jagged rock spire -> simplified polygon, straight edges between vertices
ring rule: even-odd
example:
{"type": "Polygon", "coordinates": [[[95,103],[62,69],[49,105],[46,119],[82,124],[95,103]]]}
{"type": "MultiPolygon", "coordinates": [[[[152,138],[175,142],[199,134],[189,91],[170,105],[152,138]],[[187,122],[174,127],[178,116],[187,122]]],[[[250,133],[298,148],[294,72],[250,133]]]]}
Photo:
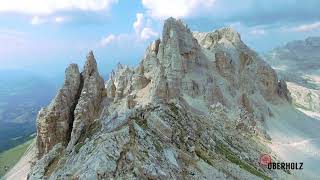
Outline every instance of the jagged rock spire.
{"type": "MultiPolygon", "coordinates": [[[[174,151],[178,150],[190,154],[189,159],[199,161],[194,156],[202,157],[196,152],[196,146],[208,152],[216,145],[215,140],[220,143],[226,134],[229,143],[234,134],[224,133],[224,125],[229,131],[235,125],[240,129],[245,129],[249,131],[254,128],[260,128],[260,122],[272,112],[267,108],[276,100],[280,100],[279,95],[285,94],[285,84],[277,82],[277,77],[272,68],[250,50],[241,40],[239,34],[232,30],[227,28],[208,33],[202,34],[200,38],[195,35],[179,20],[169,18],[164,25],[162,40],[155,41],[148,48],[139,68],[134,69],[118,64],[118,70],[112,74],[106,84],[107,95],[104,99],[104,82],[99,74],[93,53],[89,52],[83,71],[79,77],[80,83],[74,105],[70,109],[72,124],[67,129],[71,130],[70,140],[60,165],[54,170],[52,179],[63,178],[70,178],[70,174],[75,178],[83,179],[116,178],[129,179],[136,175],[140,178],[150,177],[158,179],[174,179],[180,177],[175,169],[181,166],[181,170],[189,168],[179,161],[174,151]],[[92,133],[91,129],[94,122],[102,126],[101,132],[92,133]],[[216,130],[221,130],[218,137],[210,140],[216,130]],[[222,108],[212,109],[210,105],[217,105],[222,108]],[[244,121],[239,124],[234,121],[239,119],[244,121]],[[152,155],[144,157],[145,151],[152,155]]],[[[55,136],[46,137],[45,130],[50,129],[58,124],[51,121],[46,121],[40,128],[38,136],[48,140],[38,147],[42,148],[54,140],[49,140],[55,136]]],[[[204,178],[200,171],[192,175],[200,175],[198,179],[204,178]]],[[[239,179],[253,179],[246,176],[239,179]]],[[[60,131],[56,129],[51,135],[60,131]]],[[[239,145],[244,144],[236,139],[239,145]]],[[[220,179],[226,178],[223,174],[220,179]]],[[[239,136],[243,134],[236,131],[239,136]]],[[[57,119],[62,118],[57,114],[57,119]]],[[[247,152],[253,152],[251,148],[247,152]]]]}
{"type": "Polygon", "coordinates": [[[197,42],[192,35],[192,34],[181,20],[177,20],[173,18],[169,18],[164,22],[164,26],[162,34],[162,44],[165,45],[175,45],[171,48],[179,48],[176,50],[179,50],[180,54],[184,54],[199,49],[199,46],[197,42]]]}
{"type": "Polygon", "coordinates": [[[117,70],[123,69],[123,66],[119,61],[117,65],[117,70]]]}
{"type": "Polygon", "coordinates": [[[73,146],[78,143],[80,137],[84,132],[88,131],[88,127],[89,127],[96,117],[100,109],[100,104],[104,95],[105,95],[104,80],[100,75],[98,71],[97,64],[92,51],[90,51],[87,57],[83,72],[81,73],[82,77],[82,81],[81,93],[78,100],[74,113],[74,117],[73,128],[71,134],[71,138],[67,148],[68,151],[72,151],[73,146]]]}
{"type": "Polygon", "coordinates": [[[79,73],[78,65],[72,63],[66,70],[65,83],[54,99],[47,108],[43,108],[39,113],[37,120],[37,134],[38,132],[37,140],[38,158],[42,158],[42,155],[50,151],[56,144],[61,143],[65,146],[69,144],[70,150],[78,140],[81,134],[86,130],[93,120],[99,110],[100,103],[104,94],[104,82],[97,69],[97,64],[92,51],[90,51],[87,57],[83,72],[79,73]]]}
{"type": "Polygon", "coordinates": [[[39,159],[45,154],[49,152],[56,144],[60,143],[65,146],[67,145],[70,138],[71,129],[73,121],[73,112],[77,101],[81,80],[79,70],[77,64],[72,64],[65,70],[65,80],[64,84],[57,94],[48,107],[42,108],[38,115],[37,120],[37,155],[39,159]]]}
{"type": "Polygon", "coordinates": [[[97,71],[97,64],[92,50],[91,50],[86,57],[87,59],[85,64],[84,69],[82,73],[82,74],[84,77],[85,78],[91,75],[92,73],[97,71]]]}

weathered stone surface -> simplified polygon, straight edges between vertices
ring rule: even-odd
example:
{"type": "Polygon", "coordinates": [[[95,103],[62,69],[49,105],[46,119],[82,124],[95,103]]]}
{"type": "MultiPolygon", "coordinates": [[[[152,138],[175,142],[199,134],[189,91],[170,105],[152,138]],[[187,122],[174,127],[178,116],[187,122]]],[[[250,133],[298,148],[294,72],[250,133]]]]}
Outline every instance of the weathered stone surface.
{"type": "Polygon", "coordinates": [[[107,97],[112,98],[114,98],[116,93],[116,87],[114,83],[114,81],[111,77],[107,82],[105,86],[105,88],[107,92],[107,97]]]}
{"type": "Polygon", "coordinates": [[[159,51],[157,56],[161,65],[163,68],[164,75],[166,79],[167,88],[169,97],[175,97],[180,95],[180,88],[184,74],[187,70],[189,64],[198,63],[198,54],[200,47],[196,39],[192,35],[189,29],[186,28],[182,21],[170,18],[165,21],[163,30],[162,35],[162,40],[159,46],[159,51]]]}
{"type": "Polygon", "coordinates": [[[285,99],[289,102],[292,102],[292,97],[291,99],[290,93],[287,87],[287,85],[285,81],[281,79],[278,83],[278,91],[277,91],[280,97],[284,98],[285,99]]]}
{"type": "Polygon", "coordinates": [[[165,122],[155,113],[150,113],[150,114],[147,119],[147,123],[149,127],[155,131],[159,137],[164,139],[166,141],[171,141],[172,135],[173,134],[172,131],[171,127],[165,122]]]}
{"type": "Polygon", "coordinates": [[[145,55],[141,63],[140,68],[140,74],[147,74],[151,72],[154,68],[154,67],[159,65],[159,61],[157,57],[159,50],[159,46],[161,41],[159,39],[155,41],[146,49],[145,55]]]}
{"type": "MultiPolygon", "coordinates": [[[[147,48],[146,53],[138,67],[134,68],[119,64],[116,70],[112,72],[105,85],[98,72],[96,63],[92,53],[89,54],[84,70],[81,74],[82,79],[80,87],[81,91],[75,109],[71,137],[66,153],[58,157],[60,167],[48,172],[50,179],[173,179],[209,179],[214,177],[222,179],[255,179],[267,176],[278,178],[277,172],[271,172],[260,168],[256,160],[262,152],[269,152],[268,148],[254,139],[262,139],[266,136],[263,120],[271,114],[268,110],[275,102],[286,103],[279,98],[284,97],[285,89],[284,84],[278,84],[277,77],[271,67],[269,66],[242,42],[240,35],[231,28],[225,28],[209,33],[192,33],[181,21],[170,18],[165,21],[161,40],[156,40],[147,48]],[[233,163],[235,159],[260,173],[260,177],[233,163]],[[248,136],[259,136],[259,138],[248,138],[248,136]],[[104,95],[104,86],[106,90],[106,99],[104,95]]],[[[37,170],[31,173],[40,174],[37,170]]]]}
{"type": "Polygon", "coordinates": [[[156,70],[156,75],[153,80],[153,85],[151,90],[152,92],[152,97],[154,97],[154,99],[160,99],[167,100],[169,96],[169,89],[167,79],[165,75],[164,74],[163,69],[160,65],[159,69],[156,70]]]}
{"type": "Polygon", "coordinates": [[[87,55],[87,60],[85,64],[83,72],[81,73],[82,83],[83,83],[81,93],[74,111],[74,119],[72,127],[71,137],[67,149],[70,150],[77,143],[81,135],[85,133],[92,122],[97,118],[98,114],[101,109],[100,104],[102,101],[103,96],[105,92],[104,84],[104,80],[100,75],[98,71],[97,64],[92,51],[87,55]]]}
{"type": "Polygon", "coordinates": [[[240,55],[240,66],[239,73],[241,73],[247,71],[249,67],[253,62],[253,58],[248,54],[244,52],[241,52],[240,55]]]}
{"type": "MultiPolygon", "coordinates": [[[[61,143],[57,143],[59,144],[54,145],[41,159],[37,161],[35,165],[32,168],[32,173],[30,173],[28,179],[32,180],[47,179],[46,174],[50,165],[54,165],[54,163],[53,162],[58,159],[61,154],[63,147],[61,143]]],[[[56,167],[52,167],[53,169],[56,167]]]]}
{"type": "Polygon", "coordinates": [[[193,34],[194,36],[203,47],[207,49],[212,49],[216,47],[220,42],[223,39],[225,39],[235,45],[242,45],[240,35],[234,29],[230,27],[225,27],[227,28],[222,28],[217,30],[213,32],[206,33],[202,32],[194,32],[193,34]]]}
{"type": "Polygon", "coordinates": [[[38,158],[41,158],[42,156],[50,151],[52,147],[58,143],[60,143],[64,146],[66,146],[70,138],[71,131],[73,120],[73,112],[76,105],[79,94],[80,85],[81,83],[79,70],[77,65],[73,64],[66,69],[65,81],[63,86],[48,107],[41,109],[38,115],[37,122],[37,142],[38,158]]]}
{"type": "Polygon", "coordinates": [[[258,66],[257,71],[257,76],[259,77],[258,86],[259,84],[259,89],[262,94],[266,99],[266,100],[270,100],[269,101],[274,99],[278,96],[277,92],[278,86],[278,81],[276,73],[269,65],[264,62],[260,65],[258,66]]]}
{"type": "Polygon", "coordinates": [[[240,100],[240,105],[247,111],[251,113],[253,112],[253,108],[251,104],[250,99],[247,98],[249,97],[245,94],[242,94],[240,100]]]}
{"type": "Polygon", "coordinates": [[[233,76],[235,75],[235,70],[231,57],[229,56],[224,52],[220,52],[215,54],[216,66],[218,71],[220,75],[226,78],[231,81],[233,80],[233,76]]]}
{"type": "Polygon", "coordinates": [[[139,90],[145,87],[145,86],[151,81],[144,76],[142,75],[135,75],[137,74],[133,75],[132,80],[132,84],[133,90],[139,90]]]}
{"type": "Polygon", "coordinates": [[[130,68],[127,66],[123,66],[120,64],[119,63],[118,68],[113,77],[116,90],[115,93],[115,101],[122,99],[124,97],[129,94],[132,90],[132,86],[131,82],[132,78],[134,72],[132,68],[130,68]]]}

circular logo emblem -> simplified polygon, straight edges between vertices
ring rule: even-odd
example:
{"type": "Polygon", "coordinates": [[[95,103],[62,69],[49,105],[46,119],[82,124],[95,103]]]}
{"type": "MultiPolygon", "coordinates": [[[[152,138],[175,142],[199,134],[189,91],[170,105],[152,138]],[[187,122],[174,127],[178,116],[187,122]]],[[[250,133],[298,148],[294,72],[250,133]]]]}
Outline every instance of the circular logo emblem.
{"type": "Polygon", "coordinates": [[[262,154],[260,157],[260,164],[264,166],[266,166],[270,163],[272,162],[271,156],[267,154],[262,154]]]}

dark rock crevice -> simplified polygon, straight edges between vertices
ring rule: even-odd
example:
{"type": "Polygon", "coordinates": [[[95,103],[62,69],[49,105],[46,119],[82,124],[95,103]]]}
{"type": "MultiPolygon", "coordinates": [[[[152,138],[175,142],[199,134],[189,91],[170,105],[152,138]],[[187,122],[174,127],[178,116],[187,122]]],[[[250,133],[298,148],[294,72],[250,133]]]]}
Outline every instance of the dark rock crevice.
{"type": "Polygon", "coordinates": [[[70,112],[69,118],[70,116],[69,121],[69,128],[66,142],[66,146],[68,144],[71,138],[71,133],[73,128],[73,124],[75,117],[75,116],[74,112],[80,98],[83,87],[84,81],[84,79],[81,73],[80,75],[80,83],[79,88],[74,101],[73,105],[72,105],[69,114],[70,112]]]}
{"type": "Polygon", "coordinates": [[[91,125],[94,121],[98,114],[100,110],[100,105],[103,97],[105,93],[104,82],[103,78],[99,74],[96,61],[92,52],[92,50],[88,55],[84,68],[81,74],[81,83],[76,102],[76,107],[74,107],[72,128],[68,129],[71,131],[69,138],[69,141],[66,150],[67,152],[71,152],[76,144],[82,139],[88,135],[91,125]]]}

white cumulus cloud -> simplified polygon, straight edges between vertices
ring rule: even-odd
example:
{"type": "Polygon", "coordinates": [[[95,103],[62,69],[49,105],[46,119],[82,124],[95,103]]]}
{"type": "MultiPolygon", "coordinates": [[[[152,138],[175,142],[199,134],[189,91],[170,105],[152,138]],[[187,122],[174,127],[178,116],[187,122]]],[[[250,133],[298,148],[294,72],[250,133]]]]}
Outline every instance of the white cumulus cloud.
{"type": "Polygon", "coordinates": [[[1,0],[0,3],[0,12],[11,12],[27,14],[34,15],[44,15],[51,14],[58,11],[80,10],[85,11],[96,11],[110,8],[112,4],[114,4],[118,2],[118,0],[1,0]]]}
{"type": "Polygon", "coordinates": [[[37,25],[42,24],[47,22],[47,19],[39,17],[40,16],[34,16],[31,20],[30,24],[31,23],[33,25],[37,25]]]}
{"type": "Polygon", "coordinates": [[[316,22],[309,24],[305,24],[297,26],[298,27],[291,28],[291,31],[298,32],[306,32],[315,30],[320,29],[320,22],[316,22]]]}
{"type": "Polygon", "coordinates": [[[101,38],[100,45],[102,46],[106,46],[116,40],[118,38],[113,34],[111,34],[106,37],[102,39],[101,38]]]}
{"type": "Polygon", "coordinates": [[[137,13],[136,16],[136,20],[133,24],[133,29],[134,27],[135,32],[139,39],[143,40],[147,40],[153,37],[158,36],[158,33],[153,30],[151,26],[151,20],[146,18],[143,13],[137,13]]]}
{"type": "Polygon", "coordinates": [[[154,31],[150,28],[149,27],[145,27],[141,32],[140,36],[142,40],[147,40],[153,37],[159,36],[158,35],[158,33],[154,31]]]}
{"type": "Polygon", "coordinates": [[[266,34],[266,30],[262,29],[254,29],[249,32],[251,35],[262,36],[260,35],[265,35],[266,34]]]}
{"type": "Polygon", "coordinates": [[[216,0],[142,0],[142,2],[143,6],[147,9],[149,14],[153,17],[160,18],[164,18],[171,17],[180,18],[189,16],[193,16],[208,10],[209,9],[215,4],[216,0]]]}
{"type": "Polygon", "coordinates": [[[44,16],[44,17],[39,16],[36,16],[32,17],[32,18],[30,22],[30,24],[34,25],[38,25],[48,23],[52,23],[59,24],[65,22],[67,18],[66,17],[58,16],[52,17],[48,17],[44,16]]]}
{"type": "Polygon", "coordinates": [[[122,41],[130,41],[131,39],[131,38],[130,34],[124,33],[120,34],[116,34],[118,35],[113,34],[109,34],[109,35],[101,39],[98,46],[100,47],[104,47],[113,43],[118,43],[122,41]]]}
{"type": "Polygon", "coordinates": [[[144,15],[141,13],[137,13],[136,16],[136,20],[133,24],[133,27],[136,33],[140,32],[142,28],[144,21],[144,15]]]}
{"type": "Polygon", "coordinates": [[[59,17],[54,17],[54,22],[58,23],[62,23],[66,21],[66,18],[65,17],[57,16],[59,17]]]}
{"type": "Polygon", "coordinates": [[[136,20],[134,21],[132,26],[134,30],[134,33],[113,34],[110,34],[99,41],[99,47],[104,47],[111,44],[115,44],[120,43],[123,41],[133,43],[131,42],[139,43],[143,42],[159,35],[159,33],[153,30],[152,25],[152,20],[144,15],[143,13],[136,13],[136,20]]]}

